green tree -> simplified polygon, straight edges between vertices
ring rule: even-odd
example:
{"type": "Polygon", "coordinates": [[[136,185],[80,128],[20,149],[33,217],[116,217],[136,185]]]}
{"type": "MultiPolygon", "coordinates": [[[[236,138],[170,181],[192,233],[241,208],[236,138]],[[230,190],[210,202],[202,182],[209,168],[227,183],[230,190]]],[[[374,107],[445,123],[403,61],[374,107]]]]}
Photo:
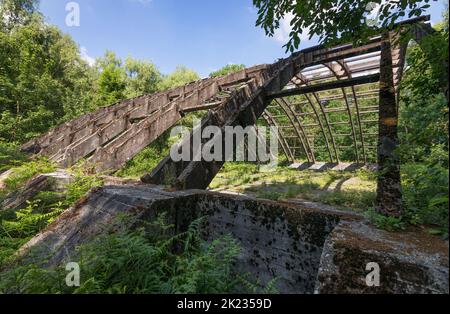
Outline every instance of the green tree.
{"type": "Polygon", "coordinates": [[[107,51],[103,57],[97,60],[97,68],[99,72],[98,83],[98,99],[97,101],[99,105],[108,105],[124,99],[126,94],[127,80],[127,74],[120,58],[117,58],[114,52],[107,51]]]}
{"type": "Polygon", "coordinates": [[[228,64],[220,69],[211,73],[210,76],[211,77],[216,77],[225,75],[240,71],[241,70],[245,69],[247,67],[243,64],[228,64]]]}
{"type": "Polygon", "coordinates": [[[199,75],[195,71],[191,70],[184,66],[177,66],[176,70],[170,74],[164,77],[159,85],[159,90],[166,90],[175,87],[182,86],[189,83],[200,79],[199,75]]]}
{"type": "Polygon", "coordinates": [[[127,74],[128,78],[127,87],[126,91],[127,97],[134,97],[142,94],[153,93],[157,91],[162,76],[154,64],[140,60],[136,60],[130,57],[128,57],[125,62],[125,70],[127,74]]]}
{"type": "Polygon", "coordinates": [[[314,34],[318,36],[321,42],[326,43],[333,42],[339,39],[343,41],[353,42],[357,38],[365,38],[377,31],[378,26],[364,23],[373,7],[374,3],[379,5],[379,15],[376,19],[380,27],[390,27],[403,16],[413,17],[420,16],[429,6],[430,0],[417,0],[386,1],[378,0],[326,0],[322,1],[288,0],[253,0],[254,5],[258,10],[258,17],[256,25],[262,27],[268,36],[273,36],[275,32],[280,27],[282,19],[287,19],[292,29],[289,35],[289,40],[285,46],[287,51],[293,51],[299,47],[301,35],[306,31],[311,38],[314,34]]]}
{"type": "Polygon", "coordinates": [[[96,88],[98,89],[98,97],[97,102],[99,106],[108,105],[126,98],[130,98],[149,93],[155,93],[158,89],[158,85],[161,81],[161,74],[153,63],[135,59],[128,57],[124,62],[113,53],[115,52],[107,51],[104,56],[96,60],[96,66],[98,73],[98,80],[96,88]]]}
{"type": "Polygon", "coordinates": [[[68,35],[63,35],[59,29],[44,22],[42,16],[38,14],[32,14],[25,25],[17,24],[8,32],[0,31],[0,137],[12,141],[22,141],[32,137],[63,121],[66,116],[66,111],[72,110],[74,105],[84,109],[88,100],[86,99],[92,84],[88,65],[81,59],[77,45],[68,35]],[[72,103],[69,102],[78,98],[78,102],[72,103]]]}
{"type": "Polygon", "coordinates": [[[449,157],[448,100],[442,92],[442,86],[446,81],[448,85],[447,69],[441,65],[448,60],[448,11],[446,10],[443,23],[436,25],[436,33],[425,38],[421,46],[415,43],[410,44],[407,54],[407,66],[401,86],[399,130],[400,145],[399,150],[402,162],[402,181],[404,198],[406,206],[406,218],[410,223],[436,225],[434,232],[438,232],[448,236],[449,157]]]}
{"type": "Polygon", "coordinates": [[[14,27],[20,24],[23,25],[30,21],[32,15],[37,12],[39,4],[39,0],[0,0],[0,25],[3,30],[10,30],[14,27]]]}

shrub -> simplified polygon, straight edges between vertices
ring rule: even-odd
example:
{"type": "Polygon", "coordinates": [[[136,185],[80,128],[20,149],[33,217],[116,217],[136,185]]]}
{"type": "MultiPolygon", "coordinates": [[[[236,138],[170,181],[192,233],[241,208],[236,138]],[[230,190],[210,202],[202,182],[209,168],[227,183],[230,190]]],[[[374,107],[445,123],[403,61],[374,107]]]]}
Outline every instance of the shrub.
{"type": "MultiPolygon", "coordinates": [[[[7,293],[128,293],[136,294],[153,293],[223,293],[249,291],[266,291],[246,279],[244,275],[237,274],[232,271],[232,265],[241,250],[234,238],[225,236],[208,243],[199,236],[199,226],[202,220],[194,221],[186,232],[170,237],[167,229],[173,230],[173,226],[166,225],[161,217],[154,223],[144,223],[143,227],[133,232],[124,232],[97,237],[93,242],[78,247],[81,280],[80,287],[70,288],[64,285],[65,272],[63,267],[43,269],[33,265],[18,267],[0,275],[0,292],[7,293]]],[[[268,288],[273,292],[273,281],[268,288]]]]}
{"type": "Polygon", "coordinates": [[[17,145],[13,143],[4,142],[0,140],[0,173],[14,167],[18,167],[19,166],[26,161],[26,155],[20,152],[17,145]]]}
{"type": "MultiPolygon", "coordinates": [[[[28,202],[26,207],[16,212],[11,210],[1,212],[0,219],[0,266],[5,262],[9,261],[14,252],[18,249],[30,239],[45,228],[60,215],[63,211],[71,206],[88,192],[91,188],[102,185],[102,180],[96,176],[90,176],[86,174],[80,168],[75,170],[74,174],[75,178],[73,182],[68,185],[64,193],[48,192],[41,192],[28,202]]],[[[29,169],[28,163],[23,169],[29,169]]],[[[24,170],[24,173],[30,173],[24,170]]]]}
{"type": "Polygon", "coordinates": [[[55,171],[56,167],[52,162],[45,158],[40,158],[35,160],[24,163],[18,167],[12,169],[12,173],[5,181],[6,186],[8,190],[13,190],[18,188],[18,187],[37,174],[51,173],[51,172],[55,171]]]}
{"type": "Polygon", "coordinates": [[[368,220],[377,227],[388,231],[396,231],[405,229],[406,226],[404,222],[402,217],[390,217],[382,215],[376,212],[374,208],[370,208],[369,210],[365,212],[365,215],[368,220]]]}
{"type": "Polygon", "coordinates": [[[438,164],[432,164],[424,163],[422,164],[416,163],[403,166],[403,191],[406,210],[405,219],[412,224],[421,224],[434,225],[441,229],[443,234],[448,234],[449,222],[449,195],[449,174],[447,169],[438,164]]]}

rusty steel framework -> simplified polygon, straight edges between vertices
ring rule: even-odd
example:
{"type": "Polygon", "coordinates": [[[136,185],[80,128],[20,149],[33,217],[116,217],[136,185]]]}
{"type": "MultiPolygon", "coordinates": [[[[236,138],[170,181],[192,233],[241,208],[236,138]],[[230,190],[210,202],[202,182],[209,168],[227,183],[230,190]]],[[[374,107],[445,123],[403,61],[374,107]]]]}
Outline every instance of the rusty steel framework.
{"type": "Polygon", "coordinates": [[[283,142],[288,142],[289,159],[293,162],[300,160],[306,160],[312,163],[316,162],[315,146],[311,142],[315,128],[319,130],[320,139],[316,136],[315,140],[323,140],[330,163],[337,163],[341,161],[339,153],[340,149],[336,139],[338,137],[351,139],[354,155],[351,160],[360,163],[367,163],[367,153],[368,148],[365,141],[371,134],[367,132],[365,126],[375,120],[364,120],[365,115],[378,113],[378,103],[366,107],[358,105],[362,99],[371,99],[377,102],[379,90],[373,87],[379,80],[380,51],[351,58],[329,62],[324,64],[307,68],[296,74],[289,84],[285,93],[280,93],[273,104],[266,109],[277,122],[277,126],[281,129],[280,136],[283,142]],[[330,117],[334,113],[347,113],[348,121],[330,122],[330,117]],[[350,130],[348,134],[339,134],[334,131],[335,126],[348,125],[350,130]],[[339,107],[327,108],[323,105],[332,102],[337,103],[339,107]],[[275,112],[281,107],[283,114],[277,116],[275,112]],[[299,102],[298,97],[290,97],[293,95],[302,95],[303,99],[299,102]],[[371,88],[357,92],[358,87],[366,88],[366,86],[371,88]],[[309,123],[305,123],[306,118],[311,118],[309,123]],[[322,95],[321,91],[325,92],[329,95],[322,95]]]}
{"type": "MultiPolygon", "coordinates": [[[[398,40],[399,31],[384,31],[362,46],[355,46],[349,44],[328,48],[320,45],[299,51],[271,65],[260,65],[221,77],[204,79],[181,87],[124,101],[88,114],[60,126],[24,145],[22,150],[50,157],[64,167],[71,166],[83,158],[92,164],[97,172],[116,170],[177,123],[186,113],[199,110],[209,110],[198,132],[210,124],[221,127],[238,125],[243,127],[254,125],[261,117],[267,124],[279,127],[280,145],[288,160],[294,162],[300,160],[315,163],[325,156],[332,163],[339,163],[342,159],[362,163],[377,160],[380,168],[386,167],[397,143],[396,132],[398,116],[398,87],[402,77],[407,44],[398,40]],[[349,119],[343,121],[336,121],[335,112],[349,119]],[[342,130],[344,125],[347,129],[338,133],[335,129],[342,130]]],[[[208,162],[204,161],[174,162],[168,155],[152,172],[142,178],[142,182],[159,184],[168,183],[180,189],[197,188],[206,189],[224,163],[220,161],[208,162]]],[[[395,166],[387,184],[379,181],[378,199],[390,214],[399,210],[399,176],[395,166]]],[[[424,35],[430,32],[428,17],[420,17],[403,23],[419,43],[424,35]]],[[[185,140],[182,145],[192,145],[192,141],[185,140]]]]}

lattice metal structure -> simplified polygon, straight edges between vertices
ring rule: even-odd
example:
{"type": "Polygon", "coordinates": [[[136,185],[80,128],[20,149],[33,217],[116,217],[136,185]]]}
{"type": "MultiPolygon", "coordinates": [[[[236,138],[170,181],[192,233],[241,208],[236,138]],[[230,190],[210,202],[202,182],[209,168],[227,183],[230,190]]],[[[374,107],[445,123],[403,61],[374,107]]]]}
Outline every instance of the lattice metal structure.
{"type": "MultiPolygon", "coordinates": [[[[285,96],[274,99],[265,111],[263,118],[268,124],[278,126],[280,135],[280,144],[286,156],[291,162],[302,161],[313,163],[320,161],[327,161],[331,163],[338,163],[343,160],[363,163],[376,161],[376,144],[378,133],[378,104],[379,90],[378,86],[380,63],[380,51],[363,53],[357,56],[329,62],[308,67],[298,72],[287,86],[286,90],[296,91],[299,96],[285,96]],[[349,87],[339,87],[336,82],[349,82],[349,87]],[[310,91],[306,91],[301,94],[301,87],[311,87],[310,91]],[[321,90],[325,84],[328,89],[321,90]]],[[[403,60],[405,54],[401,54],[399,60],[403,60]]],[[[401,67],[400,61],[395,67],[401,67]]]]}

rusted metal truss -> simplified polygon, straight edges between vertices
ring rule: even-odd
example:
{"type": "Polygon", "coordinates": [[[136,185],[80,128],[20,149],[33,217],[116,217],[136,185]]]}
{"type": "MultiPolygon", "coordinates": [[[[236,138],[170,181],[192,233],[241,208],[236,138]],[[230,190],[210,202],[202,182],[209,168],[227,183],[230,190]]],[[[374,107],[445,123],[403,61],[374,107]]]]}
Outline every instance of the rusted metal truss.
{"type": "MultiPolygon", "coordinates": [[[[360,163],[377,162],[379,102],[380,84],[380,70],[382,34],[374,38],[366,45],[354,48],[349,44],[321,51],[319,47],[314,47],[304,50],[303,68],[295,74],[291,81],[282,91],[269,94],[268,99],[272,101],[266,112],[272,116],[271,123],[280,127],[280,145],[287,147],[282,151],[289,151],[288,160],[314,162],[318,159],[332,163],[338,163],[342,160],[360,163]],[[347,113],[347,119],[342,121],[343,113],[347,113]],[[337,112],[341,120],[336,121],[337,112]]],[[[399,41],[399,33],[389,32],[392,63],[390,69],[393,75],[393,87],[395,91],[397,111],[398,107],[399,87],[404,69],[407,42],[399,41]]],[[[406,29],[412,33],[411,37],[420,43],[423,36],[432,32],[432,28],[427,24],[428,18],[422,17],[403,23],[412,26],[406,29]]]]}

